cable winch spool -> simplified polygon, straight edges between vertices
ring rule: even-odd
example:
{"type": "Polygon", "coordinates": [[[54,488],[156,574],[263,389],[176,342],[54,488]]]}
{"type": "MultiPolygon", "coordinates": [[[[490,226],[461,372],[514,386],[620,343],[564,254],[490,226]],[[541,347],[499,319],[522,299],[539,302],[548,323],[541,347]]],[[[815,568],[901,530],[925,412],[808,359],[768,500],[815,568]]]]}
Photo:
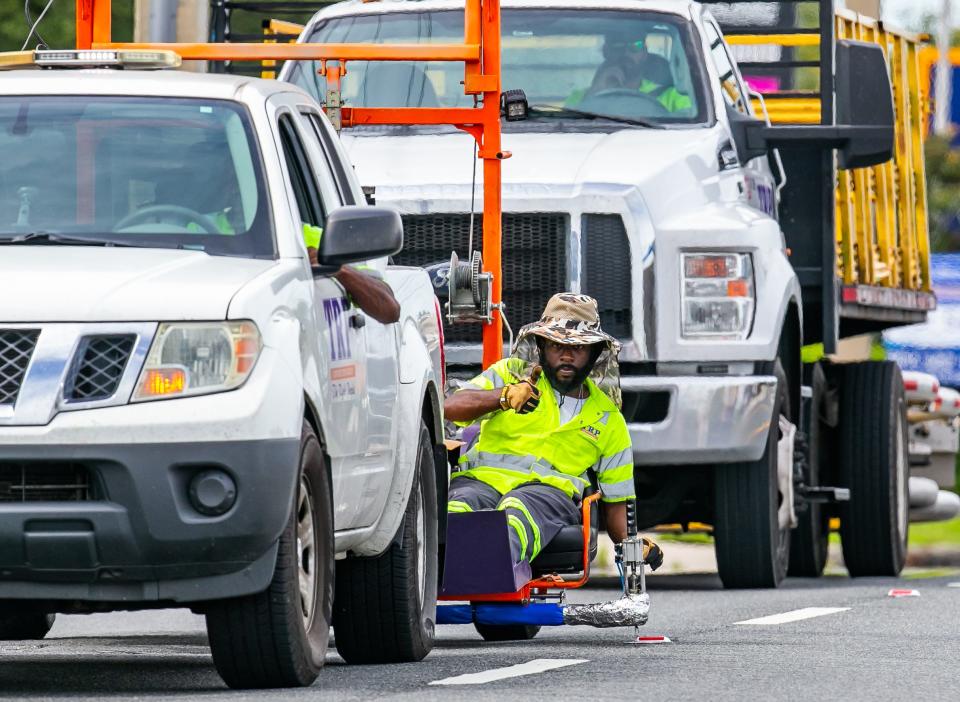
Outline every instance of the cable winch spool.
{"type": "Polygon", "coordinates": [[[480,252],[474,251],[469,262],[461,262],[455,251],[451,256],[448,281],[447,319],[451,324],[464,323],[491,323],[493,318],[492,291],[493,273],[482,271],[482,258],[480,252]]]}

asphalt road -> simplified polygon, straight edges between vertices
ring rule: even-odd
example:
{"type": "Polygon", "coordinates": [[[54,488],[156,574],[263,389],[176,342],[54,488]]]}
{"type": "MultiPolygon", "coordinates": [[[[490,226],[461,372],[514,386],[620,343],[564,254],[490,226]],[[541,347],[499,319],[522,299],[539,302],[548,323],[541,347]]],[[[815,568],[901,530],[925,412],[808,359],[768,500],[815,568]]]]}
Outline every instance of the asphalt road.
{"type": "MultiPolygon", "coordinates": [[[[673,642],[643,646],[628,643],[631,631],[565,627],[546,629],[532,642],[496,644],[484,643],[469,626],[441,626],[438,644],[426,660],[418,664],[358,667],[345,666],[332,649],[325,669],[312,689],[238,693],[225,689],[213,668],[201,619],[184,610],[60,617],[47,641],[0,643],[0,699],[60,700],[141,699],[184,700],[228,698],[232,700],[419,700],[691,700],[960,700],[960,574],[910,580],[825,577],[817,581],[789,580],[776,591],[723,591],[716,576],[675,575],[651,578],[652,615],[643,635],[666,634],[673,642]],[[772,624],[737,623],[800,610],[814,617],[772,624]],[[529,663],[521,671],[559,665],[550,671],[497,680],[499,669],[529,663]],[[435,684],[458,675],[487,672],[488,681],[471,684],[435,684]],[[890,588],[915,588],[920,597],[888,598],[890,588]]],[[[589,589],[574,593],[574,601],[593,601],[618,595],[614,590],[589,589]]]]}

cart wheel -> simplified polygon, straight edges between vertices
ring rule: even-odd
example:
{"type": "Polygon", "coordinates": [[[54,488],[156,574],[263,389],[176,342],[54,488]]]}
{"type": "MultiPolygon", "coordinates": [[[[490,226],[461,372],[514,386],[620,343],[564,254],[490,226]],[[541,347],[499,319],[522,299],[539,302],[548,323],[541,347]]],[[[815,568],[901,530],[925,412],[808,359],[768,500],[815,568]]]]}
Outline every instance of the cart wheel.
{"type": "Polygon", "coordinates": [[[477,631],[485,641],[512,641],[531,640],[536,636],[541,627],[536,625],[503,625],[505,626],[476,623],[474,625],[477,631]]]}

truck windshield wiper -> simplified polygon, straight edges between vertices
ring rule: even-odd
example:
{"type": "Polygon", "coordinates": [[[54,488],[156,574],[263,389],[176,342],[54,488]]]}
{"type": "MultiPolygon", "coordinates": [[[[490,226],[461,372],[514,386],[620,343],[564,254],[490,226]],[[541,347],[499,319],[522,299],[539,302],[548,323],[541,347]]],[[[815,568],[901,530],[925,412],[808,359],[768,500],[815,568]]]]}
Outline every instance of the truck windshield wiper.
{"type": "Polygon", "coordinates": [[[0,245],[79,245],[113,247],[141,248],[152,247],[145,244],[109,239],[78,237],[47,232],[37,231],[6,238],[0,235],[0,245]]]}
{"type": "Polygon", "coordinates": [[[546,115],[560,117],[571,117],[606,120],[614,122],[655,129],[664,129],[663,125],[653,122],[637,118],[632,118],[587,111],[565,107],[558,107],[550,105],[531,105],[528,109],[528,115],[546,115]]]}

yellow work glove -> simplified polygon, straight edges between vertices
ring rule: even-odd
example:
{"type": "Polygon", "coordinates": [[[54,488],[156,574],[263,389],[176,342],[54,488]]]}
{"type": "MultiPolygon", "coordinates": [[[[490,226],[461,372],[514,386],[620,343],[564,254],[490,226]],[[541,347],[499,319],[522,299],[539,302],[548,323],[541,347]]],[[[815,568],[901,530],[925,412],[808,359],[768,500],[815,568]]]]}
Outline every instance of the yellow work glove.
{"type": "Polygon", "coordinates": [[[642,537],[643,549],[643,558],[645,563],[650,566],[651,570],[655,571],[662,565],[664,556],[662,551],[658,545],[650,539],[642,537]]]}
{"type": "Polygon", "coordinates": [[[500,405],[503,410],[512,409],[518,414],[526,414],[536,409],[539,403],[541,393],[536,385],[542,371],[541,365],[534,365],[528,377],[517,383],[504,387],[500,397],[500,405]]]}

